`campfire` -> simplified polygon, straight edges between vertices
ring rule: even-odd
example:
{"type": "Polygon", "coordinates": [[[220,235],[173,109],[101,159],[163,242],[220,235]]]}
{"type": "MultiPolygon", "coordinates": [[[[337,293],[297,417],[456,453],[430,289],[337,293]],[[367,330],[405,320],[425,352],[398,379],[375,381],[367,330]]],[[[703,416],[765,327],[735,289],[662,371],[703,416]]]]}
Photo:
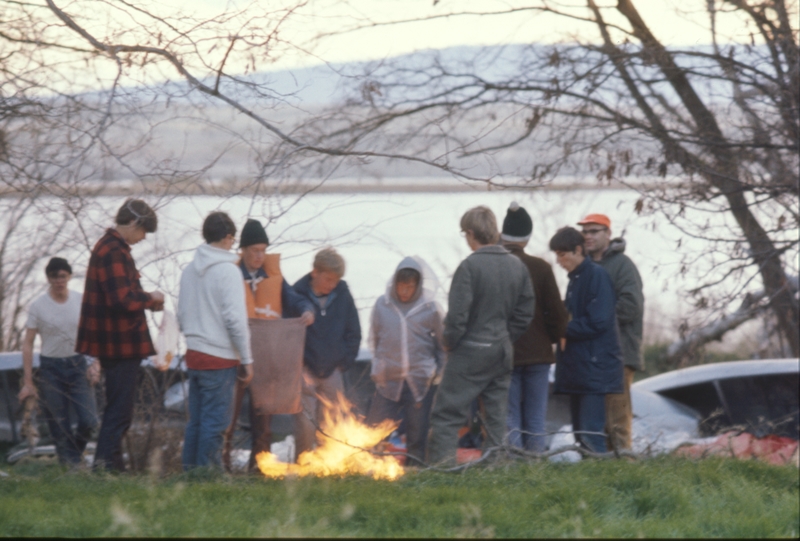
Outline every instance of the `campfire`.
{"type": "Polygon", "coordinates": [[[403,475],[404,470],[397,458],[387,455],[374,454],[374,450],[397,426],[396,421],[388,420],[374,427],[366,426],[362,417],[353,412],[353,405],[340,393],[336,404],[323,401],[326,407],[321,429],[322,433],[318,433],[318,447],[299,456],[296,464],[288,464],[279,461],[275,455],[265,452],[259,454],[256,459],[260,471],[267,477],[280,478],[289,475],[314,476],[368,475],[376,479],[394,480],[403,475]]]}

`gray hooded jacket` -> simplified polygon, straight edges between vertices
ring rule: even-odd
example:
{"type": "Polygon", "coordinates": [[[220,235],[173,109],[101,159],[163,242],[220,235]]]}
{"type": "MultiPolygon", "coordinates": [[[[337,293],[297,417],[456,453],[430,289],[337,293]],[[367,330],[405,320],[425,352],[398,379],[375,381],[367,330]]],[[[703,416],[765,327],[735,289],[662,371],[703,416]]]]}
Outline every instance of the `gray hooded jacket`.
{"type": "Polygon", "coordinates": [[[642,279],[636,266],[628,256],[624,254],[626,243],[622,237],[611,240],[609,246],[598,263],[606,270],[611,278],[616,293],[616,314],[620,337],[620,342],[624,364],[636,370],[644,370],[642,351],[644,300],[642,279]]]}
{"type": "Polygon", "coordinates": [[[403,382],[407,382],[417,403],[424,398],[430,386],[442,372],[445,361],[445,353],[442,345],[443,311],[434,298],[436,285],[428,282],[433,281],[424,262],[416,257],[406,257],[401,261],[387,287],[387,292],[377,300],[372,311],[369,343],[373,353],[371,374],[379,393],[389,400],[399,401],[403,387],[403,382]],[[395,285],[397,272],[405,268],[410,268],[420,272],[421,280],[414,297],[406,303],[401,303],[397,297],[395,285]]]}

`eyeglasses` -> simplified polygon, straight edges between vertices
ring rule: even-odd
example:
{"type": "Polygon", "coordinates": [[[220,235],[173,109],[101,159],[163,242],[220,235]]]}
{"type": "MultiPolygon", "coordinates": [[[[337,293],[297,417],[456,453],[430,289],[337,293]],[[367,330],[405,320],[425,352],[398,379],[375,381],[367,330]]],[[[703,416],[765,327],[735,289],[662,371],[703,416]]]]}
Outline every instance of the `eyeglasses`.
{"type": "Polygon", "coordinates": [[[595,235],[601,232],[606,231],[609,229],[607,228],[602,228],[598,229],[590,229],[582,230],[582,234],[585,235],[595,235]]]}

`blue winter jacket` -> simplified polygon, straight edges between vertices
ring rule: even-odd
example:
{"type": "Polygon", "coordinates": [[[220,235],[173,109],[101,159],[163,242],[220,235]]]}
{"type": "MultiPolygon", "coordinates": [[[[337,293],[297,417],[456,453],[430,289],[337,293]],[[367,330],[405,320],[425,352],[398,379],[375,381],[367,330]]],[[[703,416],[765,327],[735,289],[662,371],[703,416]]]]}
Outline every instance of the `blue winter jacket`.
{"type": "Polygon", "coordinates": [[[345,371],[354,363],[358,353],[361,340],[361,329],[357,311],[353,298],[345,281],[341,280],[327,298],[325,309],[321,308],[319,300],[314,294],[311,288],[311,276],[308,274],[295,283],[293,287],[298,294],[310,301],[314,308],[315,322],[307,328],[304,355],[304,363],[311,373],[320,378],[328,378],[337,367],[345,371]]]}
{"type": "Polygon", "coordinates": [[[619,393],[623,392],[623,365],[616,320],[614,287],[607,272],[587,257],[576,269],[569,273],[569,283],[566,294],[565,303],[570,318],[566,331],[566,349],[558,352],[556,370],[555,392],[569,394],[596,394],[619,393]]]}

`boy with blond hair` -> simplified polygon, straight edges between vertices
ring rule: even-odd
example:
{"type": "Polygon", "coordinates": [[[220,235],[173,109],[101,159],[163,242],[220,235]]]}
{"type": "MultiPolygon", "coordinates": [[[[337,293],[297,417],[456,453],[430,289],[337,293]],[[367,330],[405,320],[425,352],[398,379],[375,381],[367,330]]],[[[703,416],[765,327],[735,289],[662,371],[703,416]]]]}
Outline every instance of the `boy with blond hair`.
{"type": "Polygon", "coordinates": [[[336,401],[337,392],[344,393],[342,373],[355,363],[361,340],[361,329],[356,306],[346,282],[342,280],[345,270],[345,260],[332,248],[324,248],[316,254],[311,272],[296,282],[293,287],[298,294],[309,301],[314,308],[314,323],[307,327],[304,357],[302,401],[303,411],[295,416],[296,456],[314,447],[316,429],[323,418],[323,403],[319,398],[332,402],[336,401]]]}
{"type": "Polygon", "coordinates": [[[513,344],[527,329],[534,315],[535,298],[527,268],[519,259],[497,243],[499,236],[496,219],[491,210],[483,205],[467,211],[461,219],[461,230],[473,253],[464,260],[455,271],[449,293],[449,310],[445,320],[444,343],[449,353],[442,380],[434,400],[427,451],[429,464],[454,465],[456,461],[457,433],[468,414],[470,405],[477,397],[481,398],[489,447],[501,445],[504,439],[509,388],[513,366],[513,344]]]}

